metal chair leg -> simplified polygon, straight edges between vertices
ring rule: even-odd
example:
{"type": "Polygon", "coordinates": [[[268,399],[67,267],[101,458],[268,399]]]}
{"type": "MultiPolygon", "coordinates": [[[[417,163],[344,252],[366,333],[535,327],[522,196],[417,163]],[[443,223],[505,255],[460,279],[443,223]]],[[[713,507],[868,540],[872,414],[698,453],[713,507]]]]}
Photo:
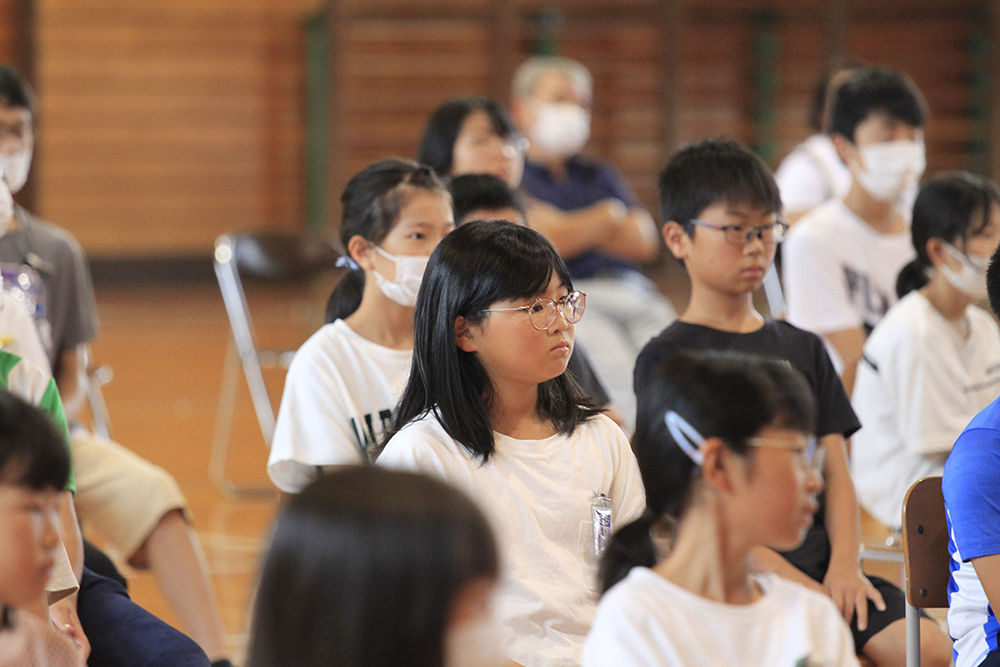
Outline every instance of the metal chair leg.
{"type": "Polygon", "coordinates": [[[209,469],[210,478],[222,494],[228,498],[235,499],[271,497],[276,491],[270,486],[245,486],[232,483],[226,475],[226,466],[232,426],[235,410],[241,362],[235,346],[231,342],[227,349],[212,447],[209,469]]]}
{"type": "Polygon", "coordinates": [[[920,667],[921,663],[920,644],[920,616],[919,611],[907,601],[906,606],[906,663],[907,667],[920,667]]]}

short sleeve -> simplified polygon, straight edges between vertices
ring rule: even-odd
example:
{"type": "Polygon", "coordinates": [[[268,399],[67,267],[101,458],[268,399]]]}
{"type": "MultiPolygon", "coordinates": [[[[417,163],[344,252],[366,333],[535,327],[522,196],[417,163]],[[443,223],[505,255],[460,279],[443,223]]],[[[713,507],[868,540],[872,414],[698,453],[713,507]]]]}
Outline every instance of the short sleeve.
{"type": "Polygon", "coordinates": [[[1000,432],[990,428],[974,428],[961,433],[945,466],[942,487],[954,541],[964,561],[981,557],[1000,554],[1000,494],[996,493],[1000,486],[1000,432]]]}
{"type": "Polygon", "coordinates": [[[65,297],[65,317],[58,352],[69,350],[94,339],[98,333],[98,324],[96,306],[89,267],[82,249],[74,239],[68,238],[64,265],[60,267],[56,278],[58,292],[65,297]]]}
{"type": "Polygon", "coordinates": [[[602,417],[609,422],[605,427],[613,431],[617,448],[616,467],[612,484],[611,495],[617,511],[616,525],[624,526],[638,518],[645,511],[645,492],[637,461],[631,449],[630,443],[624,433],[610,419],[602,417]]]}
{"type": "Polygon", "coordinates": [[[843,434],[846,439],[862,427],[843,384],[821,339],[814,335],[810,335],[812,341],[814,364],[816,370],[817,428],[817,435],[821,437],[832,434],[843,434]]]}
{"type": "MultiPolygon", "coordinates": [[[[377,465],[390,469],[426,474],[450,483],[455,483],[450,477],[448,467],[442,459],[435,445],[443,444],[429,441],[437,439],[427,432],[425,423],[416,422],[409,424],[394,435],[388,442],[376,461],[377,465]]],[[[462,447],[457,442],[443,443],[444,447],[462,447]]]]}
{"type": "Polygon", "coordinates": [[[804,148],[798,147],[783,159],[774,175],[779,189],[783,207],[786,213],[799,214],[806,212],[827,200],[831,195],[828,191],[822,174],[819,170],[815,161],[804,148]]]}
{"type": "Polygon", "coordinates": [[[827,243],[811,230],[799,228],[793,231],[783,245],[782,251],[783,271],[783,284],[787,305],[787,320],[796,326],[821,335],[835,332],[862,328],[864,319],[852,303],[844,275],[843,268],[827,243]]]}
{"type": "Polygon", "coordinates": [[[267,467],[269,476],[277,487],[287,493],[297,493],[317,477],[321,466],[360,464],[365,462],[355,429],[350,428],[352,412],[348,406],[349,396],[347,386],[335,368],[316,359],[316,347],[306,343],[294,357],[288,373],[277,419],[267,467]]]}

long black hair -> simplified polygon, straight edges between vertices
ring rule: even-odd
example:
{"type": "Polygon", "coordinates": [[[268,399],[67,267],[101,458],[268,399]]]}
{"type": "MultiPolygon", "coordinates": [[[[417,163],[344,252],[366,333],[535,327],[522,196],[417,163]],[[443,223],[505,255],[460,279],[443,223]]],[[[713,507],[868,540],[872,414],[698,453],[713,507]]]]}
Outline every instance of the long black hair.
{"type": "Polygon", "coordinates": [[[920,189],[914,205],[911,227],[911,235],[914,248],[917,254],[916,258],[903,267],[898,275],[896,285],[897,294],[901,297],[914,290],[924,287],[929,281],[929,273],[933,265],[927,253],[927,242],[933,238],[938,238],[962,250],[968,239],[981,233],[989,223],[992,204],[1000,202],[1000,192],[995,183],[984,177],[966,172],[952,171],[940,174],[928,180],[920,189]]]}
{"type": "MultiPolygon", "coordinates": [[[[342,219],[339,234],[340,241],[346,255],[350,239],[357,235],[377,244],[390,232],[398,220],[400,212],[407,202],[408,189],[416,188],[447,193],[446,187],[430,168],[409,160],[387,159],[373,163],[353,177],[348,183],[341,197],[342,209],[342,219]]],[[[365,271],[359,267],[348,269],[335,287],[327,303],[325,319],[327,323],[346,318],[358,308],[361,302],[365,283],[365,271]]]]}
{"type": "Polygon", "coordinates": [[[505,108],[494,100],[484,97],[464,97],[447,101],[435,110],[427,122],[417,156],[418,161],[433,168],[437,173],[443,176],[450,175],[453,164],[454,147],[463,124],[467,117],[474,112],[481,110],[487,113],[494,131],[503,139],[508,139],[518,134],[518,130],[505,108]]]}
{"type": "Polygon", "coordinates": [[[496,544],[485,518],[469,498],[456,489],[425,476],[370,466],[346,468],[318,479],[288,503],[278,520],[263,564],[246,667],[399,667],[442,667],[443,640],[456,594],[466,585],[480,579],[495,580],[499,574],[496,544]]]}
{"type": "Polygon", "coordinates": [[[26,486],[35,490],[51,489],[61,491],[65,488],[70,474],[70,460],[69,445],[64,435],[46,413],[5,390],[0,388],[0,484],[26,486]]]}
{"type": "Polygon", "coordinates": [[[666,359],[656,370],[639,398],[636,429],[632,443],[646,492],[646,511],[640,518],[616,531],[601,562],[601,581],[604,592],[626,576],[633,566],[651,567],[657,563],[657,552],[650,533],[653,526],[663,518],[679,521],[687,509],[697,471],[697,463],[677,444],[666,423],[666,412],[673,411],[705,438],[718,437],[734,452],[745,454],[750,449],[745,441],[769,426],[794,429],[811,434],[815,431],[815,408],[813,396],[805,379],[785,362],[729,352],[684,352],[666,359]]]}
{"type": "MultiPolygon", "coordinates": [[[[432,412],[451,437],[485,463],[494,452],[494,438],[488,410],[496,397],[493,385],[487,372],[475,355],[458,348],[455,337],[456,318],[461,316],[471,323],[483,322],[490,314],[481,312],[498,301],[534,297],[544,292],[554,273],[568,290],[572,290],[572,282],[563,260],[551,244],[539,232],[505,221],[477,221],[461,226],[444,238],[432,254],[424,276],[416,304],[413,360],[408,383],[401,400],[393,427],[385,437],[386,442],[406,424],[432,412]]],[[[540,416],[550,420],[560,433],[571,434],[578,425],[599,412],[573,379],[564,373],[539,385],[537,410],[540,416]]]]}

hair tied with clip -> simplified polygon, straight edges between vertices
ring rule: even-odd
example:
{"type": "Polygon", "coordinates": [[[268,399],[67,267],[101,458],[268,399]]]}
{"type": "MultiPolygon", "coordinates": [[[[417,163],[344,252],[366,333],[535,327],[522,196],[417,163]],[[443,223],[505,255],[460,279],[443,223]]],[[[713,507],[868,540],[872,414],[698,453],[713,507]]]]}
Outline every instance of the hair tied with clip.
{"type": "Polygon", "coordinates": [[[351,257],[347,256],[343,256],[338,258],[335,264],[336,267],[341,268],[347,267],[351,270],[360,270],[361,268],[351,257]]]}
{"type": "Polygon", "coordinates": [[[665,424],[674,440],[677,444],[698,467],[702,466],[704,460],[698,448],[704,443],[704,439],[700,433],[677,413],[673,411],[667,411],[664,417],[665,424]]]}

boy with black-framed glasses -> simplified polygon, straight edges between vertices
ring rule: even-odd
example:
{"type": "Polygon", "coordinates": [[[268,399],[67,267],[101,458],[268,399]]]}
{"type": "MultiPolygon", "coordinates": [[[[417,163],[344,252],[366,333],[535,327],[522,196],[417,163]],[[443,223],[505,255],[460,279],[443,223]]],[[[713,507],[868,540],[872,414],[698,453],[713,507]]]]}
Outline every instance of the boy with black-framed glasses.
{"type": "MultiPolygon", "coordinates": [[[[857,651],[880,666],[897,664],[904,651],[904,593],[887,581],[864,577],[859,562],[859,523],[857,502],[847,463],[845,439],[861,427],[820,337],[781,321],[767,319],[754,308],[753,295],[773,261],[776,247],[783,233],[780,196],[770,170],[759,157],[734,141],[710,139],[683,149],[672,158],[660,175],[659,186],[664,239],[672,254],[685,264],[692,285],[690,303],[680,318],[646,346],[637,360],[633,386],[639,395],[665,359],[682,350],[730,350],[784,360],[805,376],[817,400],[816,434],[827,455],[823,468],[826,490],[813,525],[801,547],[787,554],[760,547],[754,554],[756,566],[830,595],[850,624],[857,651]]],[[[948,665],[951,644],[931,621],[924,621],[922,637],[925,664],[948,665]]]]}

